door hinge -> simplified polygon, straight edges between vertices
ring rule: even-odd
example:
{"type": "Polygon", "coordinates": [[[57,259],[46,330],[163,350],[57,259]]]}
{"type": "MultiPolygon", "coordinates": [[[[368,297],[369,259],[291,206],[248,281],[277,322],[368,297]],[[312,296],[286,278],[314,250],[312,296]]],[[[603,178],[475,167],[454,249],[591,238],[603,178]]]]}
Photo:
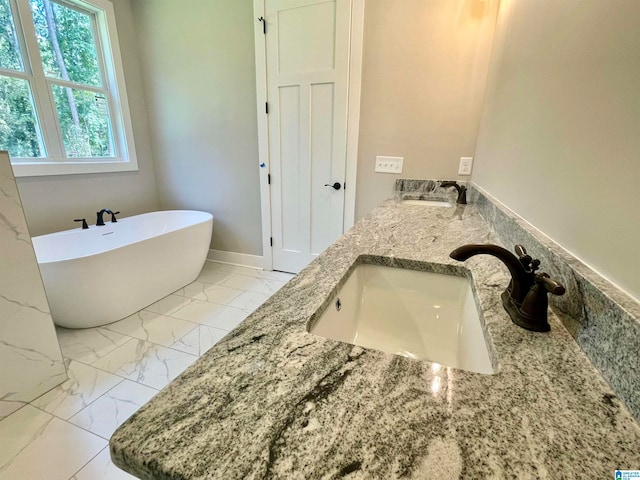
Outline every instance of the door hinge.
{"type": "Polygon", "coordinates": [[[270,237],[270,246],[273,246],[273,239],[274,238],[270,237]]]}
{"type": "Polygon", "coordinates": [[[271,183],[271,178],[270,174],[267,174],[267,178],[269,186],[271,183]]]}
{"type": "Polygon", "coordinates": [[[267,114],[269,113],[268,102],[265,102],[265,113],[267,114]]]}
{"type": "Polygon", "coordinates": [[[262,22],[263,26],[263,34],[267,35],[266,34],[266,22],[265,18],[261,16],[261,17],[258,18],[259,21],[262,22]]]}

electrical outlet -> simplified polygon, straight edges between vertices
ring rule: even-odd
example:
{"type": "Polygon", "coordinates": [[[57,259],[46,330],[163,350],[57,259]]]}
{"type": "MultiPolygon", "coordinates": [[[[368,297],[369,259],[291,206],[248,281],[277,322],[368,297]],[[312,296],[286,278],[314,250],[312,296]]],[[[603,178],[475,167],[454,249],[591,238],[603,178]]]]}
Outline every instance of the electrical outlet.
{"type": "Polygon", "coordinates": [[[473,161],[473,157],[462,157],[460,158],[459,169],[459,175],[471,175],[473,161]]]}
{"type": "Polygon", "coordinates": [[[377,156],[375,164],[375,172],[382,173],[387,173],[398,174],[402,173],[403,167],[403,163],[404,157],[397,157],[377,156]]]}

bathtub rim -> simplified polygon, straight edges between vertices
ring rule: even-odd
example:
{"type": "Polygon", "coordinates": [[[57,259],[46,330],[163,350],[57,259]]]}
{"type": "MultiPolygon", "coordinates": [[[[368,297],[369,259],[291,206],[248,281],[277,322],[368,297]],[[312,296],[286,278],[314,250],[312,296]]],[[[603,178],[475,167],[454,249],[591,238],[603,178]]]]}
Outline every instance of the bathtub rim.
{"type": "MultiPolygon", "coordinates": [[[[194,210],[154,210],[156,211],[142,213],[119,219],[117,223],[138,217],[149,216],[166,213],[185,213],[202,215],[203,218],[170,230],[155,233],[155,235],[138,238],[133,241],[95,252],[81,255],[70,256],[42,261],[38,257],[38,250],[36,246],[38,239],[42,239],[46,237],[57,236],[75,235],[82,234],[82,228],[77,228],[49,233],[31,238],[38,265],[42,265],[73,261],[79,259],[100,255],[109,252],[114,251],[129,245],[133,245],[164,235],[198,225],[206,223],[212,223],[213,219],[213,214],[204,211],[194,210]]],[[[95,231],[100,228],[95,225],[90,225],[89,230],[95,231]]]]}

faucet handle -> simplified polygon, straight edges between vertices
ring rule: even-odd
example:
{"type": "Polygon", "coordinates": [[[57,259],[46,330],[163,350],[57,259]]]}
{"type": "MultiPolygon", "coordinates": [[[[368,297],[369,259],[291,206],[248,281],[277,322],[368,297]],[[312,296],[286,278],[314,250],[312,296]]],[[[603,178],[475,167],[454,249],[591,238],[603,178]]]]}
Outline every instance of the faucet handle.
{"type": "Polygon", "coordinates": [[[120,214],[120,211],[116,211],[118,212],[111,212],[111,223],[117,223],[117,220],[115,216],[116,214],[120,214]]]}
{"type": "Polygon", "coordinates": [[[554,295],[561,296],[567,291],[564,286],[558,282],[550,278],[550,276],[546,273],[543,272],[535,275],[535,282],[543,286],[546,291],[554,295]]]}
{"type": "Polygon", "coordinates": [[[533,260],[531,256],[527,254],[525,247],[519,244],[516,244],[514,250],[518,256],[520,262],[525,269],[529,270],[533,260]]]}
{"type": "Polygon", "coordinates": [[[514,248],[515,253],[519,256],[521,257],[527,254],[526,250],[524,246],[520,244],[516,244],[514,248]]]}
{"type": "Polygon", "coordinates": [[[83,219],[74,219],[74,222],[82,222],[82,229],[87,229],[89,228],[85,218],[81,218],[83,219]]]}
{"type": "Polygon", "coordinates": [[[532,273],[539,269],[540,264],[540,260],[534,259],[529,255],[528,255],[524,246],[518,244],[515,247],[515,251],[519,258],[520,262],[527,271],[532,273]]]}

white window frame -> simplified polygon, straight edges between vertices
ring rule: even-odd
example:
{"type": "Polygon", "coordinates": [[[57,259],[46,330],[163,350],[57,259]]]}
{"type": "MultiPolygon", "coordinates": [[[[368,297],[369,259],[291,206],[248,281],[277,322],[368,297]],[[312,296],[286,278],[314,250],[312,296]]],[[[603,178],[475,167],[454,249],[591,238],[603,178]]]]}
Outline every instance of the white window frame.
{"type": "MultiPolygon", "coordinates": [[[[94,14],[95,18],[96,48],[108,97],[108,106],[111,118],[115,156],[107,158],[102,157],[90,158],[67,158],[57,120],[57,112],[49,84],[44,74],[39,48],[35,39],[35,30],[28,0],[9,0],[14,14],[25,72],[18,72],[1,69],[0,74],[29,81],[35,109],[36,121],[42,133],[43,141],[47,148],[47,156],[42,158],[24,158],[12,157],[12,166],[16,177],[134,171],[138,170],[134,139],[117,32],[113,4],[107,0],[55,0],[56,2],[94,14]]],[[[56,79],[54,83],[64,83],[56,79]]]]}

